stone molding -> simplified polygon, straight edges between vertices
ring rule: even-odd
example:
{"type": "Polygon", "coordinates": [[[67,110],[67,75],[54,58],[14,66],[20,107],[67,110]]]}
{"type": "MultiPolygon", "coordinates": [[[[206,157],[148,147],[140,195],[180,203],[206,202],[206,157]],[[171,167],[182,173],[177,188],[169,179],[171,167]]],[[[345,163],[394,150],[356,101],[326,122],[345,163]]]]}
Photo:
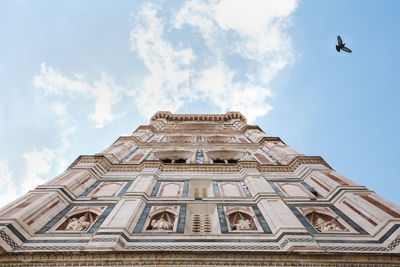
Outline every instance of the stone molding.
{"type": "Polygon", "coordinates": [[[289,165],[262,165],[254,161],[241,161],[235,164],[227,164],[223,165],[211,164],[165,164],[160,161],[149,160],[145,160],[138,164],[114,164],[103,155],[81,155],[67,168],[69,169],[76,168],[77,165],[81,163],[96,163],[101,165],[106,171],[121,172],[140,172],[144,169],[157,169],[162,172],[240,172],[245,169],[256,169],[260,172],[293,172],[300,166],[304,164],[320,164],[332,170],[328,163],[320,156],[298,156],[293,159],[289,165]]]}
{"type": "MultiPolygon", "coordinates": [[[[199,147],[208,146],[206,147],[213,146],[219,146],[224,145],[245,147],[247,148],[255,146],[256,147],[262,147],[265,142],[277,141],[281,142],[285,144],[279,137],[262,137],[258,142],[248,143],[214,143],[200,142],[194,141],[191,143],[177,143],[163,142],[163,141],[155,143],[147,142],[142,141],[142,140],[135,136],[121,136],[112,144],[122,141],[133,141],[137,145],[143,147],[166,146],[188,146],[192,147],[194,144],[199,147]]],[[[154,134],[163,133],[169,133],[164,131],[155,131],[154,134]]],[[[170,133],[176,133],[179,131],[174,131],[170,133]]],[[[240,134],[243,134],[244,132],[241,131],[240,134]]],[[[183,130],[182,133],[186,133],[183,130]]],[[[102,154],[101,152],[97,154],[102,154]]],[[[228,134],[230,133],[225,133],[228,134]]]]}
{"type": "MultiPolygon", "coordinates": [[[[191,129],[187,129],[183,130],[175,129],[172,128],[159,130],[160,129],[158,129],[152,125],[141,125],[131,134],[133,134],[140,130],[149,130],[153,132],[154,134],[163,133],[171,133],[175,134],[179,133],[190,134],[196,133],[203,132],[207,134],[221,134],[221,130],[211,130],[213,129],[206,130],[202,127],[199,126],[191,129]]],[[[246,125],[238,129],[223,129],[224,134],[242,134],[251,129],[259,130],[260,132],[264,133],[264,132],[259,126],[253,125],[246,125]]]]}
{"type": "Polygon", "coordinates": [[[199,122],[205,121],[212,122],[227,122],[231,120],[238,120],[247,123],[246,118],[239,112],[228,112],[225,114],[173,114],[168,111],[160,111],[151,117],[150,121],[154,121],[158,119],[162,119],[167,121],[178,122],[188,121],[199,122]]]}
{"type": "Polygon", "coordinates": [[[39,264],[51,264],[51,266],[66,266],[63,264],[79,264],[79,266],[92,265],[108,266],[118,264],[136,266],[146,265],[147,266],[175,266],[179,265],[200,266],[277,266],[309,266],[368,266],[380,264],[379,266],[400,266],[400,254],[364,253],[344,253],[310,252],[252,252],[248,251],[244,252],[237,251],[233,252],[203,251],[205,252],[181,252],[177,251],[169,252],[164,251],[150,252],[134,251],[136,252],[94,252],[80,251],[78,252],[39,252],[9,253],[0,254],[0,264],[19,264],[14,266],[36,266],[39,264]]]}

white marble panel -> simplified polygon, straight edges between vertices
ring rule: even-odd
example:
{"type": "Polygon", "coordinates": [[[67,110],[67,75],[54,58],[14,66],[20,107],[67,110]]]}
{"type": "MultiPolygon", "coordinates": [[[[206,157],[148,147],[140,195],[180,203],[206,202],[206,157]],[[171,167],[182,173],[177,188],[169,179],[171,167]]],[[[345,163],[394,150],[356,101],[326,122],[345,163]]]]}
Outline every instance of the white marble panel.
{"type": "Polygon", "coordinates": [[[255,196],[256,194],[263,193],[276,193],[266,180],[262,177],[255,177],[247,176],[244,181],[248,189],[252,196],[255,196]]]}
{"type": "Polygon", "coordinates": [[[300,228],[305,229],[301,223],[288,207],[282,200],[278,199],[263,199],[257,204],[260,210],[265,218],[273,233],[278,231],[282,228],[300,228]]]}

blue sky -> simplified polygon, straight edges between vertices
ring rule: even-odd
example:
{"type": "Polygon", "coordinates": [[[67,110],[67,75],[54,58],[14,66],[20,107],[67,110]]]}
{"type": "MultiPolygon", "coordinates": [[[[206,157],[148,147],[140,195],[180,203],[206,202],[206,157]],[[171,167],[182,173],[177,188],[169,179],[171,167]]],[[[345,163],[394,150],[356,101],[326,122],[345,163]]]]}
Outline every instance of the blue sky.
{"type": "Polygon", "coordinates": [[[99,153],[121,135],[128,135],[140,124],[147,124],[150,116],[157,110],[168,110],[178,113],[218,113],[234,110],[242,112],[252,124],[259,124],[269,136],[280,136],[286,143],[301,153],[308,155],[320,155],[338,172],[363,185],[399,205],[399,176],[396,169],[400,142],[398,138],[400,109],[398,102],[399,97],[400,27],[400,1],[295,1],[241,1],[237,0],[199,1],[1,1],[0,9],[0,206],[5,204],[65,170],[79,155],[99,153]],[[339,33],[352,50],[353,54],[337,53],[335,49],[336,37],[339,33]]]}

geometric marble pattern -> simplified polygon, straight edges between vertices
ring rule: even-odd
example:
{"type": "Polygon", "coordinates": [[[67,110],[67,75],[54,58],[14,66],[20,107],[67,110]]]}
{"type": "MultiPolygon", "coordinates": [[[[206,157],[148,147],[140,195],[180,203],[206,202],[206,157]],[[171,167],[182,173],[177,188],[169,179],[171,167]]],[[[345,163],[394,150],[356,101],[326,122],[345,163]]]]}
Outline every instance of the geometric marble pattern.
{"type": "Polygon", "coordinates": [[[334,171],[321,157],[303,155],[294,150],[278,137],[269,137],[257,126],[247,124],[246,118],[239,112],[229,112],[225,114],[173,114],[169,112],[157,112],[150,120],[149,125],[139,126],[130,136],[122,136],[101,152],[94,155],[79,156],[64,172],[19,199],[0,209],[0,266],[121,266],[358,266],[400,266],[400,208],[371,191],[334,171]]]}

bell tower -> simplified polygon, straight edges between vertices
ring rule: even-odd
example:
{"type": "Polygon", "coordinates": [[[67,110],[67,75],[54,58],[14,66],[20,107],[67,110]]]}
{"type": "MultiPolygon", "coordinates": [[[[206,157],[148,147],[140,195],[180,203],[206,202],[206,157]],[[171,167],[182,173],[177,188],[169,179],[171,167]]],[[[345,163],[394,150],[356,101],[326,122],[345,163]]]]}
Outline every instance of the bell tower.
{"type": "Polygon", "coordinates": [[[341,266],[348,263],[357,266],[400,266],[400,208],[368,189],[339,174],[320,157],[304,155],[294,150],[278,137],[269,136],[257,126],[247,124],[246,118],[239,112],[229,112],[225,114],[174,114],[162,110],[152,116],[148,125],[139,126],[131,135],[120,137],[106,149],[94,155],[80,155],[66,171],[6,206],[0,209],[0,265],[66,266],[73,265],[176,266],[180,265],[199,266],[286,266],[341,266]]]}

